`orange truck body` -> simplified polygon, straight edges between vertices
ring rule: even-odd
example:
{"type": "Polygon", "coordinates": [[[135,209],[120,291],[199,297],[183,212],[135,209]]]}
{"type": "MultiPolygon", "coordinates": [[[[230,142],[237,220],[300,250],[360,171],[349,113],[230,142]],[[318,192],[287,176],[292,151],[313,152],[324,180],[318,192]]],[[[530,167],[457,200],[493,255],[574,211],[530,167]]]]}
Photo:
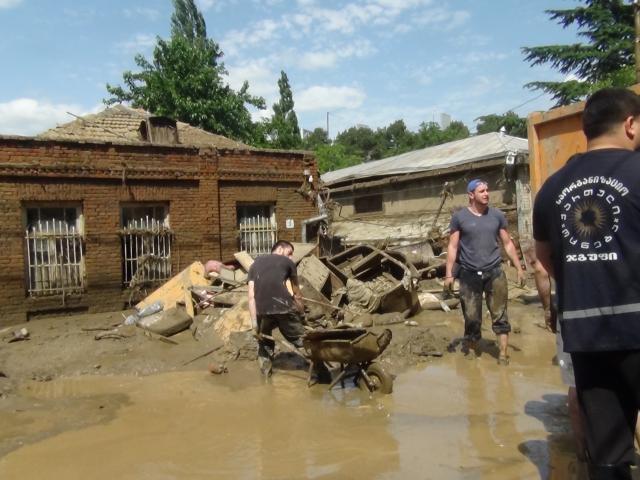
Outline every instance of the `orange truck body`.
{"type": "MultiPolygon", "coordinates": [[[[546,179],[565,164],[573,154],[586,151],[586,139],[582,131],[582,114],[585,102],[580,102],[557,108],[544,112],[533,112],[528,117],[528,131],[530,176],[532,199],[536,194],[546,179]]],[[[640,95],[640,83],[629,88],[640,95]]]]}

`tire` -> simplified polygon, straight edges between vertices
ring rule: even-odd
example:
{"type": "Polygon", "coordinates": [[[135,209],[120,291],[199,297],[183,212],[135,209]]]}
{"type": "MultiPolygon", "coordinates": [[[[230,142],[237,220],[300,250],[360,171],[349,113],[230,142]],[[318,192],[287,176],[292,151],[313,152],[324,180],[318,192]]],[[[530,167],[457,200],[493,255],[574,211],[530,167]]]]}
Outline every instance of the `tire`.
{"type": "MultiPolygon", "coordinates": [[[[393,377],[387,372],[383,368],[379,363],[373,363],[367,368],[366,372],[373,384],[371,392],[378,392],[384,394],[388,394],[392,393],[393,387],[393,377]]],[[[358,381],[358,387],[365,391],[370,391],[364,376],[359,376],[358,381]]]]}

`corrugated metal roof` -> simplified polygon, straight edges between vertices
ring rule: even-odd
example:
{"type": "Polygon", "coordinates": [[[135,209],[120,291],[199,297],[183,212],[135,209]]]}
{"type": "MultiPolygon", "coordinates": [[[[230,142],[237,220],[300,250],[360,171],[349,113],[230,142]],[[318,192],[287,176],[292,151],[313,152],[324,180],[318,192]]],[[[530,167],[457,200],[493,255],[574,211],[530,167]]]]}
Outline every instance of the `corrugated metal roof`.
{"type": "Polygon", "coordinates": [[[523,152],[528,152],[528,140],[493,132],[422,149],[409,152],[396,156],[357,165],[323,174],[321,178],[328,185],[358,179],[420,172],[444,168],[504,156],[508,151],[523,152]]]}

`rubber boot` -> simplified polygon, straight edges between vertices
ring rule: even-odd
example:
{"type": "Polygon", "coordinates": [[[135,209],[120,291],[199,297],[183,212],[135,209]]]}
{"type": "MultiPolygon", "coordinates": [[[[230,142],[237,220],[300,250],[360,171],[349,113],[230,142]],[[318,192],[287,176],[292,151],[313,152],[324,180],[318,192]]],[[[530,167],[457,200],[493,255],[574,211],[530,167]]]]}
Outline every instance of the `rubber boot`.
{"type": "Polygon", "coordinates": [[[589,480],[632,480],[630,465],[629,464],[615,465],[600,465],[588,464],[589,480]]]}

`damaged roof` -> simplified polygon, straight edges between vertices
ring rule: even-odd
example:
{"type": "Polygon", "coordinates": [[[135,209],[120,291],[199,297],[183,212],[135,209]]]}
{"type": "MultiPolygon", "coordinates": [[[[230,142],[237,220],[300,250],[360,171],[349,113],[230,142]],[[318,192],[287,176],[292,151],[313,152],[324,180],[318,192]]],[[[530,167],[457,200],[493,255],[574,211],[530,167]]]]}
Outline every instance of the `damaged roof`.
{"type": "MultiPolygon", "coordinates": [[[[123,105],[115,105],[95,114],[90,114],[48,130],[35,137],[44,140],[81,141],[93,141],[102,142],[147,144],[151,143],[142,138],[140,132],[141,123],[153,115],[144,110],[131,108],[123,105]]],[[[179,145],[205,147],[211,147],[221,149],[233,149],[252,150],[252,147],[220,135],[214,134],[182,122],[177,121],[179,145]]]]}
{"type": "Polygon", "coordinates": [[[493,132],[434,146],[375,161],[368,162],[322,174],[322,180],[328,185],[366,178],[413,173],[446,168],[458,165],[497,158],[504,156],[509,152],[522,153],[528,153],[528,143],[526,139],[493,132]]]}

